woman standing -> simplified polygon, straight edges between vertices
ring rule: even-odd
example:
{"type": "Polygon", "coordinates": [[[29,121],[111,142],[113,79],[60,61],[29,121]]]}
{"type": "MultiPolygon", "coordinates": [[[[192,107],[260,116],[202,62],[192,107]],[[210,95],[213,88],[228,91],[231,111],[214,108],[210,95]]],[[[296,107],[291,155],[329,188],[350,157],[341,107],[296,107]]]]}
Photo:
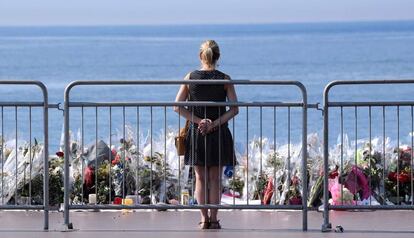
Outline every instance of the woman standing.
{"type": "MultiPolygon", "coordinates": [[[[220,204],[221,196],[221,176],[223,167],[233,165],[235,160],[234,154],[233,141],[227,122],[232,118],[238,114],[238,106],[231,106],[227,111],[225,106],[206,107],[204,106],[192,106],[187,109],[183,107],[175,107],[174,110],[191,122],[186,139],[185,165],[194,165],[196,177],[195,191],[194,191],[198,204],[220,204]]],[[[204,85],[200,84],[182,84],[176,97],[176,101],[192,101],[237,102],[237,96],[233,84],[204,85]]],[[[201,69],[192,72],[186,75],[185,80],[230,80],[230,77],[224,73],[216,69],[217,62],[220,56],[220,52],[219,47],[214,40],[207,40],[201,44],[199,56],[201,63],[201,69]]],[[[201,209],[201,220],[199,224],[201,229],[219,229],[221,228],[217,215],[218,209],[201,209]]]]}

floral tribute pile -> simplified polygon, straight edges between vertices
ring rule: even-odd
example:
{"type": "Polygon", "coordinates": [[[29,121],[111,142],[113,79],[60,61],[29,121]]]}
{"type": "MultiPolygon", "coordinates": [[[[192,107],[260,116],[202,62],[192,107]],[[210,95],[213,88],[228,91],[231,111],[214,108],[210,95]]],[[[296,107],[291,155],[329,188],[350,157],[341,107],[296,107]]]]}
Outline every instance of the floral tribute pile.
{"type": "MultiPolygon", "coordinates": [[[[8,204],[27,205],[31,204],[34,205],[43,203],[43,180],[44,168],[43,164],[44,156],[44,146],[35,139],[30,143],[20,140],[17,141],[17,150],[16,147],[16,140],[11,140],[7,141],[3,138],[0,138],[0,165],[1,169],[0,174],[0,204],[4,205],[8,204]]],[[[63,158],[55,157],[49,158],[49,180],[50,204],[57,205],[63,201],[63,158]]]]}
{"type": "MultiPolygon", "coordinates": [[[[71,154],[69,155],[71,162],[71,176],[72,192],[70,198],[73,204],[85,204],[90,203],[89,194],[95,194],[97,204],[104,204],[119,203],[128,196],[135,196],[134,201],[144,204],[156,203],[161,202],[166,203],[178,201],[180,194],[178,176],[178,157],[175,156],[175,151],[170,148],[168,150],[164,149],[164,145],[153,141],[151,150],[151,143],[142,143],[139,147],[134,140],[128,127],[129,138],[122,138],[114,145],[110,148],[104,141],[100,140],[86,148],[81,148],[80,143],[74,140],[71,141],[71,154]],[[170,169],[173,165],[174,170],[170,169]]],[[[173,139],[172,135],[169,134],[167,142],[170,147],[173,139]]]]}
{"type": "MultiPolygon", "coordinates": [[[[125,139],[119,136],[110,145],[102,139],[81,147],[81,138],[71,138],[69,159],[70,163],[70,203],[75,204],[120,204],[130,197],[135,204],[193,204],[197,202],[193,197],[194,183],[194,175],[190,166],[184,166],[183,157],[178,156],[173,142],[177,131],[169,130],[165,138],[162,133],[152,139],[148,136],[140,135],[138,144],[132,129],[127,126],[125,139]]],[[[302,149],[300,144],[276,145],[267,138],[253,138],[248,145],[236,145],[236,159],[233,166],[226,167],[222,173],[223,189],[222,204],[247,204],[262,204],[297,205],[302,203],[302,186],[307,186],[309,193],[307,206],[314,207],[321,206],[323,201],[323,165],[322,142],[315,133],[308,136],[308,159],[306,168],[302,168],[302,149]],[[307,169],[308,183],[304,185],[301,177],[302,169],[307,169]]],[[[387,205],[413,204],[413,168],[412,148],[406,145],[394,146],[388,137],[385,142],[378,138],[357,141],[357,146],[345,136],[344,145],[339,143],[329,151],[329,179],[330,204],[337,205],[381,204],[387,205]]],[[[1,139],[0,164],[2,168],[0,184],[0,204],[41,204],[43,200],[43,146],[36,141],[31,147],[25,141],[18,141],[19,146],[16,151],[14,140],[8,141],[1,139]]],[[[63,201],[63,170],[64,152],[59,151],[49,158],[49,170],[50,205],[59,206],[63,201]]]]}
{"type": "MultiPolygon", "coordinates": [[[[377,138],[370,140],[357,140],[357,150],[353,142],[349,143],[345,135],[345,138],[341,153],[341,144],[330,150],[328,189],[330,193],[330,198],[329,203],[333,205],[411,205],[413,201],[413,189],[414,175],[412,170],[413,166],[412,148],[406,145],[393,146],[389,138],[386,138],[385,142],[377,138]]],[[[323,186],[323,180],[324,176],[321,169],[320,176],[312,187],[308,201],[308,206],[318,206],[322,204],[323,186]]]]}

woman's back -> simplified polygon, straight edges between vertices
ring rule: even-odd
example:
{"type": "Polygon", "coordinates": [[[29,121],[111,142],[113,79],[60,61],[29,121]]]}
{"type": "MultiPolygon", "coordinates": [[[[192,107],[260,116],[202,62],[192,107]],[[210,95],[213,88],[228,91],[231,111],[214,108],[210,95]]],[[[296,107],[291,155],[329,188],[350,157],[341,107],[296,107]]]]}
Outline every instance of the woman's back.
{"type": "MultiPolygon", "coordinates": [[[[213,85],[193,84],[189,84],[189,101],[208,101],[221,102],[226,101],[226,92],[223,84],[213,85]]],[[[192,80],[221,80],[229,78],[227,75],[220,71],[216,70],[196,70],[192,72],[191,71],[189,79],[192,80]]],[[[214,120],[216,119],[224,113],[225,113],[226,109],[224,106],[218,107],[212,107],[196,106],[189,110],[194,111],[195,115],[201,118],[205,117],[214,120]],[[206,112],[204,114],[204,108],[206,108],[206,112]]]]}
{"type": "MultiPolygon", "coordinates": [[[[238,106],[230,106],[228,111],[225,106],[197,106],[183,107],[175,106],[174,110],[190,122],[185,139],[185,150],[184,161],[185,165],[191,165],[195,172],[196,178],[194,194],[198,204],[220,204],[221,190],[221,174],[223,166],[233,166],[237,163],[234,154],[234,142],[229,128],[227,122],[236,116],[238,112],[238,106]]],[[[195,82],[192,84],[182,84],[176,96],[176,102],[186,101],[223,102],[228,101],[233,102],[237,102],[237,97],[233,84],[218,84],[208,85],[195,82]]],[[[230,80],[230,77],[216,69],[216,64],[220,56],[220,51],[216,42],[212,40],[203,42],[200,48],[199,57],[201,64],[201,70],[194,71],[185,77],[186,80],[230,80]]],[[[221,226],[217,217],[217,209],[211,207],[209,215],[208,208],[201,208],[201,220],[198,226],[202,229],[220,229],[221,226]]]]}

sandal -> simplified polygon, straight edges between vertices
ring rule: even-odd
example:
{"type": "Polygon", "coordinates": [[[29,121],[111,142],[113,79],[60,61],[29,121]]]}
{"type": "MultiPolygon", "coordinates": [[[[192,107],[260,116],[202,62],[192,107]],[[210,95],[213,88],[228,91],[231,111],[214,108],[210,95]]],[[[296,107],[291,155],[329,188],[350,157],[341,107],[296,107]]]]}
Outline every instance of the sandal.
{"type": "Polygon", "coordinates": [[[200,222],[198,223],[199,227],[201,230],[208,229],[210,228],[210,222],[206,221],[204,222],[200,222]]]}
{"type": "Polygon", "coordinates": [[[219,222],[220,220],[216,221],[210,221],[210,224],[209,229],[221,229],[221,226],[219,222]]]}

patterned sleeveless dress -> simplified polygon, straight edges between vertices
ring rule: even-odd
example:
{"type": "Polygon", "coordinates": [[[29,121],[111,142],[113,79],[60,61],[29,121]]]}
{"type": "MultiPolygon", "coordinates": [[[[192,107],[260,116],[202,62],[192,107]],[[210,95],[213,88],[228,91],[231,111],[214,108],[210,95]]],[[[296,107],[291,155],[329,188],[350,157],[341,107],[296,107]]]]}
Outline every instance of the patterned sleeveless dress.
{"type": "MultiPolygon", "coordinates": [[[[185,143],[186,143],[185,163],[186,165],[209,166],[227,166],[236,164],[236,160],[234,156],[234,148],[233,139],[227,123],[223,124],[214,131],[204,136],[198,131],[198,124],[190,123],[189,131],[188,131],[185,143]]],[[[227,95],[223,85],[200,85],[194,84],[189,86],[189,97],[188,101],[206,101],[223,102],[227,100],[227,95]]],[[[196,116],[200,118],[207,118],[214,121],[226,112],[226,106],[215,107],[193,106],[188,108],[196,116]]],[[[191,80],[206,79],[216,79],[216,80],[228,78],[225,74],[217,70],[207,71],[196,70],[191,73],[189,79],[191,80]]]]}

